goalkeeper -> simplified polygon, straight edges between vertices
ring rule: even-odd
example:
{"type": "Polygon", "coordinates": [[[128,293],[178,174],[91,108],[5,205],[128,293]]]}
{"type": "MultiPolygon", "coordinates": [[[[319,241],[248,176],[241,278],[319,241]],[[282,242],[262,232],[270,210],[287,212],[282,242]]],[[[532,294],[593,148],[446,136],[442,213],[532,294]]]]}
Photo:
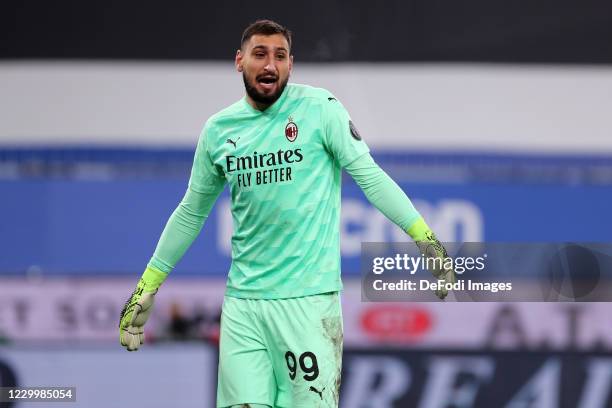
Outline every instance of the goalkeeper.
{"type": "MultiPolygon", "coordinates": [[[[423,253],[431,257],[447,256],[444,249],[404,193],[373,160],[365,143],[342,104],[330,93],[323,89],[288,83],[293,64],[290,31],[270,20],[259,20],[245,29],[235,60],[236,70],[242,74],[247,96],[208,119],[199,138],[186,194],[166,225],[155,251],[138,285],[121,314],[120,341],[129,351],[137,350],[143,341],[143,328],[152,309],[154,297],[160,286],[199,233],[215,201],[225,185],[229,185],[234,229],[232,240],[232,259],[222,311],[217,401],[217,407],[337,407],[342,357],[342,321],[339,294],[341,289],[339,228],[341,195],[341,169],[345,169],[362,189],[370,202],[414,239],[423,253]]],[[[432,271],[439,280],[454,281],[453,271],[432,271]]],[[[435,292],[444,299],[446,290],[435,292]]]]}

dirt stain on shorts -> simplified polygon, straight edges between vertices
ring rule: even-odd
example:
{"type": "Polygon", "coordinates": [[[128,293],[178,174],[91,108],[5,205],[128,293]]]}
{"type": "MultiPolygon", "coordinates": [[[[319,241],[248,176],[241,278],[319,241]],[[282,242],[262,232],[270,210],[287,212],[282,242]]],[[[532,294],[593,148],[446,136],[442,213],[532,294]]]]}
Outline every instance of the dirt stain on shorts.
{"type": "Polygon", "coordinates": [[[337,406],[339,402],[339,390],[341,382],[342,355],[343,339],[342,318],[339,316],[332,318],[326,318],[322,319],[322,324],[325,333],[325,337],[330,340],[334,354],[334,359],[336,363],[336,376],[334,386],[332,390],[336,405],[337,406]]]}

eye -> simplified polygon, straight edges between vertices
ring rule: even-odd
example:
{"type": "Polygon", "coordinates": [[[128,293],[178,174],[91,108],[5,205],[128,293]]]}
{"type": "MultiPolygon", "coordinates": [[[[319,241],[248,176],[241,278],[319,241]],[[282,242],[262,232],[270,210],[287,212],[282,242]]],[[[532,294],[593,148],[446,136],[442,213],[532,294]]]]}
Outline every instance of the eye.
{"type": "Polygon", "coordinates": [[[256,52],[255,55],[256,58],[262,58],[266,55],[262,52],[256,52]]]}
{"type": "Polygon", "coordinates": [[[279,54],[277,54],[276,58],[279,60],[284,60],[286,57],[287,56],[283,53],[279,54]]]}

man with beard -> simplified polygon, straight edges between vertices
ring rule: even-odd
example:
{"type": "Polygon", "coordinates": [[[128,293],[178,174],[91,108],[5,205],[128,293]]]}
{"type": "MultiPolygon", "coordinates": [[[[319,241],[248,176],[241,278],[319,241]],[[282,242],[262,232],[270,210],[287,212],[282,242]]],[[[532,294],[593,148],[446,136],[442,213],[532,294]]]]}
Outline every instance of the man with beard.
{"type": "MultiPolygon", "coordinates": [[[[285,27],[268,20],[259,20],[245,29],[235,60],[236,71],[243,73],[246,97],[212,116],[205,125],[199,140],[187,192],[165,227],[155,252],[121,316],[119,341],[130,350],[136,350],[142,343],[144,325],[151,311],[155,292],[198,234],[224,184],[229,183],[234,230],[232,240],[232,259],[222,311],[217,402],[217,407],[338,407],[342,349],[342,318],[339,295],[341,288],[339,230],[341,170],[345,169],[363,190],[370,202],[411,236],[427,256],[446,257],[446,252],[402,190],[378,167],[344,107],[332,94],[323,89],[288,83],[293,64],[291,52],[291,34],[285,27]]],[[[455,281],[452,270],[434,270],[438,280],[455,281]]],[[[435,292],[441,299],[447,295],[444,289],[435,292]]]]}

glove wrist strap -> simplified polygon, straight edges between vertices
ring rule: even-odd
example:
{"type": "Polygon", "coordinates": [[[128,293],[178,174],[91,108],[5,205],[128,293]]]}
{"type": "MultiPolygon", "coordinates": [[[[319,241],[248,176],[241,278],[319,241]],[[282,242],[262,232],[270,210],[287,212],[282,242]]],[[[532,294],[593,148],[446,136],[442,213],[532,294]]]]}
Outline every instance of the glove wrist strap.
{"type": "Polygon", "coordinates": [[[422,217],[421,217],[415,221],[406,232],[407,232],[410,237],[415,241],[427,241],[429,237],[427,236],[431,234],[431,230],[422,217]]]}
{"type": "Polygon", "coordinates": [[[167,274],[149,266],[145,270],[138,285],[143,284],[143,292],[156,292],[157,290],[165,280],[167,278],[167,274]]]}

